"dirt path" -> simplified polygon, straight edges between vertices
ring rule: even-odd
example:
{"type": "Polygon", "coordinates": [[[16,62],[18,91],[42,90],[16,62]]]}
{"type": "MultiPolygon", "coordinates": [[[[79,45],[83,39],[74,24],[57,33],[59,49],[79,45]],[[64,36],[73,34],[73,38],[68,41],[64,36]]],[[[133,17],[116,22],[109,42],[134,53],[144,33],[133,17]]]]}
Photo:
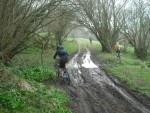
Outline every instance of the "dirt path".
{"type": "Polygon", "coordinates": [[[114,81],[109,78],[101,69],[99,69],[97,65],[93,63],[90,57],[90,52],[88,49],[83,52],[78,52],[72,59],[68,64],[67,67],[70,74],[71,80],[71,86],[65,86],[65,88],[71,97],[72,99],[71,108],[73,109],[74,113],[150,113],[150,108],[146,107],[130,94],[123,88],[119,86],[115,85],[114,81]]]}

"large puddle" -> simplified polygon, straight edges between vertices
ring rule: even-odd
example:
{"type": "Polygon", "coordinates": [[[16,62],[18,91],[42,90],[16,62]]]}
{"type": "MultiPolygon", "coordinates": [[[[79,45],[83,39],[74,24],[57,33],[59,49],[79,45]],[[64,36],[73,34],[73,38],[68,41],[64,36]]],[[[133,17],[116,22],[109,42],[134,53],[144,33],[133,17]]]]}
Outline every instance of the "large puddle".
{"type": "Polygon", "coordinates": [[[91,59],[91,55],[89,50],[87,50],[87,53],[82,56],[83,64],[82,62],[82,67],[87,68],[98,68],[98,66],[94,64],[92,60],[91,59]]]}

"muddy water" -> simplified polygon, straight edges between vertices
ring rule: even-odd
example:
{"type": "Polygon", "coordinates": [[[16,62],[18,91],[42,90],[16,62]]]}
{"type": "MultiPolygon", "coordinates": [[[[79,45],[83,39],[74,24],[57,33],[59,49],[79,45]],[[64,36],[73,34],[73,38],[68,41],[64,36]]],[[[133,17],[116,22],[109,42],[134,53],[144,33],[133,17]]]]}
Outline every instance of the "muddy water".
{"type": "Polygon", "coordinates": [[[105,72],[98,68],[98,67],[91,59],[91,55],[89,50],[87,49],[84,53],[79,52],[77,53],[68,64],[67,67],[70,74],[71,81],[72,85],[67,87],[67,90],[72,99],[71,108],[72,108],[74,113],[150,113],[150,108],[147,108],[141,103],[137,100],[124,89],[120,87],[115,85],[113,81],[105,74],[105,72]]]}

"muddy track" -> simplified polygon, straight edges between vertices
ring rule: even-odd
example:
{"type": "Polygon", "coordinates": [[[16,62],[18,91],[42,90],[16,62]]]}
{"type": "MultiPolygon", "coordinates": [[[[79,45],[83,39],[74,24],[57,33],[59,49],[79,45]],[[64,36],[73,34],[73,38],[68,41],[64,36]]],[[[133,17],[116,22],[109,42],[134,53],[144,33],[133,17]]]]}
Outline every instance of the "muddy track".
{"type": "Polygon", "coordinates": [[[85,51],[77,53],[68,64],[67,67],[70,74],[71,81],[71,85],[66,87],[67,86],[64,87],[68,93],[71,97],[72,101],[70,106],[72,109],[74,113],[150,113],[150,108],[149,108],[145,106],[132,95],[125,90],[125,89],[120,86],[117,86],[112,79],[109,78],[107,74],[96,66],[92,61],[90,57],[90,52],[89,50],[85,50],[85,51]]]}

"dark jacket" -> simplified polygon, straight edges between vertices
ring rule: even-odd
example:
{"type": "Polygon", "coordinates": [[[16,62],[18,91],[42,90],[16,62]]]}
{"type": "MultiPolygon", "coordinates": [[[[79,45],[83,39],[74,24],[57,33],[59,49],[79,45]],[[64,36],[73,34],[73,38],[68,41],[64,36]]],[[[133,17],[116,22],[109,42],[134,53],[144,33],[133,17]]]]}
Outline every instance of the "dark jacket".
{"type": "Polygon", "coordinates": [[[62,58],[68,57],[68,54],[63,47],[58,47],[55,53],[53,58],[54,58],[55,60],[58,55],[61,59],[62,58]]]}

